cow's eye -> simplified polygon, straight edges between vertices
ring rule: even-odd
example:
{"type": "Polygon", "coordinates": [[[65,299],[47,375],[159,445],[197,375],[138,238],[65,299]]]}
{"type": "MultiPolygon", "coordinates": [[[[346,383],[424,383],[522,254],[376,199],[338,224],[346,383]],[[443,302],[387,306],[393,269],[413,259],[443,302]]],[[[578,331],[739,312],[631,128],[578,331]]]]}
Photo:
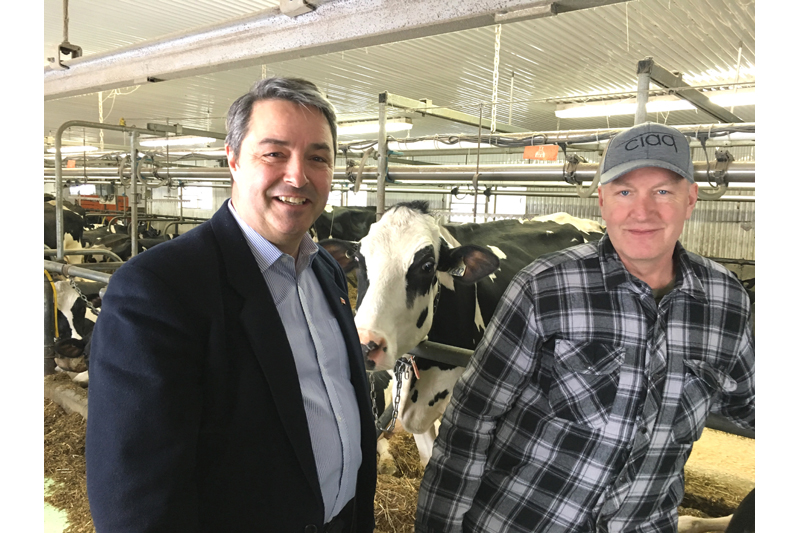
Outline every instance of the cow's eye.
{"type": "Polygon", "coordinates": [[[434,268],[434,263],[430,261],[428,261],[422,265],[422,269],[425,273],[429,273],[433,272],[434,268]]]}

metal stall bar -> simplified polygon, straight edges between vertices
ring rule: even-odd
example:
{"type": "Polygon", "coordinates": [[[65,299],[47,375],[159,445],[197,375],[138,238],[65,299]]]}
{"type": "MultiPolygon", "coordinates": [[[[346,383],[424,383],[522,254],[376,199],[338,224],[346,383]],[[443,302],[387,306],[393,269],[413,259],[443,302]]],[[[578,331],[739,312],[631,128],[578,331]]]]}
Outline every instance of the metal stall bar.
{"type": "MultiPolygon", "coordinates": [[[[57,260],[63,260],[64,256],[63,239],[63,190],[62,179],[63,175],[61,151],[62,140],[62,136],[66,129],[74,126],[79,127],[99,129],[105,129],[124,132],[153,133],[143,129],[132,127],[111,125],[107,124],[75,120],[63,123],[57,130],[54,141],[55,145],[55,184],[56,192],[56,240],[57,260]]],[[[135,150],[133,150],[134,157],[132,165],[135,164],[135,150]]]]}
{"type": "Polygon", "coordinates": [[[62,274],[68,276],[79,277],[108,284],[111,278],[111,274],[100,273],[93,270],[72,265],[52,261],[44,260],[44,266],[45,270],[62,274]]]}

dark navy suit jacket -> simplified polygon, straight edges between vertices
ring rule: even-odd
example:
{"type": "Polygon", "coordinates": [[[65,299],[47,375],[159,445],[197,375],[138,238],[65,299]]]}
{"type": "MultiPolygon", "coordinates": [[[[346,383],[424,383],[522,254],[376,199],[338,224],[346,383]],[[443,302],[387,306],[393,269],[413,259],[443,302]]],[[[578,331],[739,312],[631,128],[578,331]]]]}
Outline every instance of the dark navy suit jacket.
{"type": "MultiPolygon", "coordinates": [[[[161,244],[130,260],[112,276],[94,332],[90,366],[89,407],[86,446],[88,496],[97,532],[310,532],[323,530],[324,508],[293,355],[277,310],[249,247],[225,203],[212,219],[178,238],[161,244]]],[[[373,531],[374,522],[373,504],[376,480],[375,441],[366,373],[348,299],[346,280],[339,265],[322,249],[312,265],[342,331],[348,351],[351,379],[356,393],[361,420],[362,464],[358,473],[355,532],[373,531]]]]}

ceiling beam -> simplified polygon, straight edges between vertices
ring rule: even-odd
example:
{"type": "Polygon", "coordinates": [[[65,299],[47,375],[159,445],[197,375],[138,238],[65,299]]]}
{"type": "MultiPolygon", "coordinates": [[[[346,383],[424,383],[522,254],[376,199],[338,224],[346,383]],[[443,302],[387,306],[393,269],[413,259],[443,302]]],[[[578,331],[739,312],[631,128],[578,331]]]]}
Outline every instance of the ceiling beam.
{"type": "Polygon", "coordinates": [[[709,114],[721,122],[726,123],[740,123],[744,122],[741,118],[722,107],[712,102],[704,94],[690,86],[682,80],[682,74],[678,72],[671,72],[655,63],[653,59],[649,57],[637,63],[637,74],[649,74],[650,81],[665,89],[682,89],[675,91],[675,95],[690,102],[697,108],[709,114]]]}
{"type": "Polygon", "coordinates": [[[44,99],[49,100],[113,89],[164,81],[360,48],[501,23],[505,20],[521,21],[542,16],[542,7],[550,14],[571,10],[617,3],[624,0],[498,0],[490,2],[483,0],[338,0],[320,4],[314,11],[295,17],[286,16],[277,8],[218,24],[105,52],[62,61],[63,70],[44,67],[44,99]],[[519,16],[508,18],[516,12],[519,16]]]}
{"type": "MultiPolygon", "coordinates": [[[[393,94],[387,93],[387,105],[393,107],[407,110],[434,117],[446,119],[450,121],[477,127],[480,123],[486,129],[491,129],[491,120],[487,118],[480,120],[479,117],[444,107],[435,107],[431,100],[417,100],[393,94]]],[[[522,133],[530,131],[527,129],[498,122],[495,127],[497,133],[522,133]]]]}

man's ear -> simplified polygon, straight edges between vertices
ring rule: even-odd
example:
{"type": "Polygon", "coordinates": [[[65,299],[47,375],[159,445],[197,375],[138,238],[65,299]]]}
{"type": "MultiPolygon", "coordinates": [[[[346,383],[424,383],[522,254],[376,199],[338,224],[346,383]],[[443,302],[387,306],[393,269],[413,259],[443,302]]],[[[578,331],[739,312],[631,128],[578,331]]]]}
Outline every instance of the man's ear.
{"type": "Polygon", "coordinates": [[[602,186],[598,185],[597,190],[598,197],[599,207],[603,208],[603,201],[602,186]]]}
{"type": "Polygon", "coordinates": [[[238,166],[233,149],[228,145],[226,143],[225,150],[229,168],[233,171],[238,171],[238,166]]]}
{"type": "Polygon", "coordinates": [[[696,183],[692,183],[694,184],[690,184],[689,189],[688,201],[689,201],[687,217],[685,218],[688,220],[696,205],[698,198],[699,185],[696,183]]]}

